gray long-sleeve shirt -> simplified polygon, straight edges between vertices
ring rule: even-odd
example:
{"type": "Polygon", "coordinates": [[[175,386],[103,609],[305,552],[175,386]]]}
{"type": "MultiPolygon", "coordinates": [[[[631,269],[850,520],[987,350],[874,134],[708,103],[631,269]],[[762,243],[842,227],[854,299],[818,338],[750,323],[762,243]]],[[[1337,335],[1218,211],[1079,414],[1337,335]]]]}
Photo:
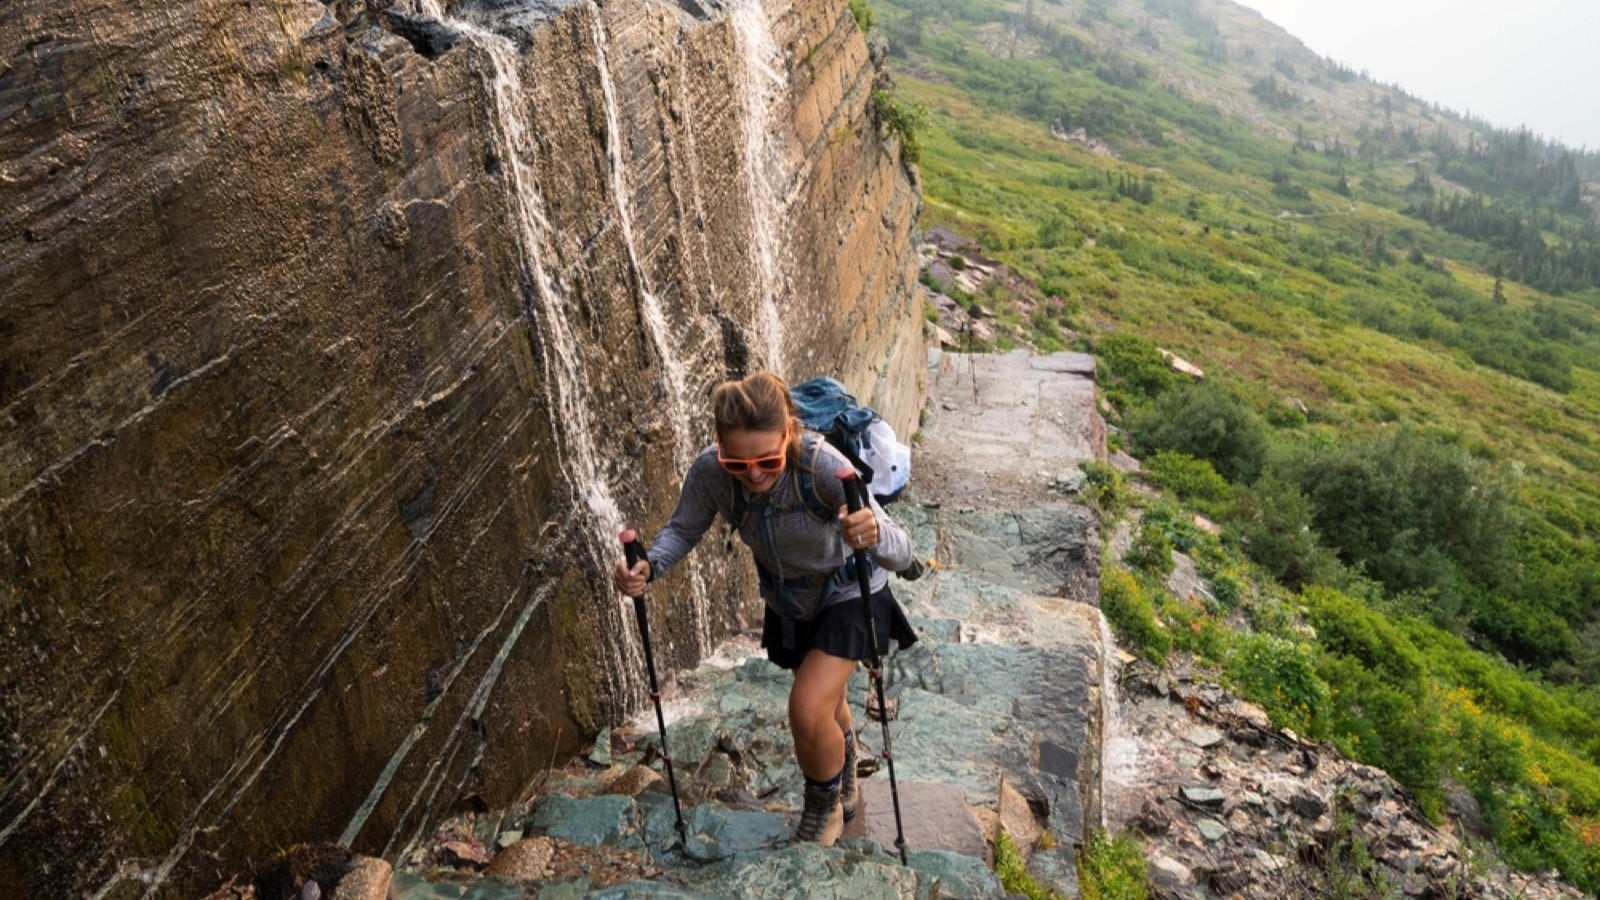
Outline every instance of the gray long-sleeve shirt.
{"type": "MultiPolygon", "coordinates": [[[[691,551],[719,515],[738,530],[741,540],[750,547],[759,567],[780,580],[836,573],[851,555],[836,517],[821,522],[808,508],[800,492],[799,474],[792,466],[770,492],[752,494],[719,465],[714,443],[698,454],[685,477],[676,509],[648,552],[654,574],[663,574],[691,551]]],[[[913,562],[913,548],[908,534],[873,499],[872,508],[878,524],[878,542],[869,554],[877,564],[872,571],[870,586],[875,593],[887,584],[887,571],[901,571],[913,562]]],[[[833,510],[845,505],[844,487],[835,472],[851,465],[835,448],[818,438],[813,452],[802,452],[802,464],[811,467],[814,494],[833,510]]],[[[861,596],[855,578],[839,578],[822,590],[813,608],[795,618],[808,619],[821,609],[861,596]]],[[[773,589],[763,580],[762,599],[775,611],[783,612],[773,589]]]]}

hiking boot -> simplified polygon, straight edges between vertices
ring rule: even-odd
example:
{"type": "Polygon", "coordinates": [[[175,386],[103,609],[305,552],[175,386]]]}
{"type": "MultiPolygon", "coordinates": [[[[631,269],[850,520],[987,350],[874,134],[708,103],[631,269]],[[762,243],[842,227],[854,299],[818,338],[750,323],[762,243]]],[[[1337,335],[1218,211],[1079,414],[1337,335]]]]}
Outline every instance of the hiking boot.
{"type": "Polygon", "coordinates": [[[836,785],[830,789],[807,780],[804,793],[804,807],[799,824],[794,833],[793,840],[814,842],[824,846],[832,846],[843,831],[843,817],[839,802],[841,789],[836,785]]]}
{"type": "Polygon", "coordinates": [[[853,733],[845,732],[845,756],[840,788],[840,803],[843,820],[848,821],[853,819],[859,809],[860,794],[857,782],[857,766],[856,743],[853,733]]]}

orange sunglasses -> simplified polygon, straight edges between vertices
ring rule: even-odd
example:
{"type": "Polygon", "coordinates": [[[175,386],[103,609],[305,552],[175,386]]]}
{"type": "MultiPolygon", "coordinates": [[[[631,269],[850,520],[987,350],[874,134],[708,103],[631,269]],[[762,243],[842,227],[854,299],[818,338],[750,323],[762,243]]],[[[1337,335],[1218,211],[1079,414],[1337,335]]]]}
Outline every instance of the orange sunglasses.
{"type": "Polygon", "coordinates": [[[718,461],[726,471],[736,474],[744,473],[753,467],[763,471],[776,471],[782,468],[785,460],[785,452],[780,452],[773,455],[754,458],[725,457],[721,455],[720,445],[718,451],[718,461]]]}
{"type": "Polygon", "coordinates": [[[717,445],[718,461],[727,472],[735,474],[742,474],[753,468],[768,472],[777,471],[783,467],[788,447],[789,431],[787,425],[784,430],[783,444],[778,453],[771,455],[753,458],[727,457],[722,455],[720,441],[717,445]]]}

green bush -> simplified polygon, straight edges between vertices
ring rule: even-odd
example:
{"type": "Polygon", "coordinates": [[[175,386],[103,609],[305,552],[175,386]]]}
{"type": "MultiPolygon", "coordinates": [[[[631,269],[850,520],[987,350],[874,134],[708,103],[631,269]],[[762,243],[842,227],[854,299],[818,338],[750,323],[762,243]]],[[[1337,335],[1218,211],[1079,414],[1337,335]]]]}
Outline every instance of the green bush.
{"type": "Polygon", "coordinates": [[[1168,631],[1176,648],[1214,662],[1220,662],[1226,658],[1237,638],[1237,634],[1222,621],[1209,614],[1199,597],[1192,597],[1183,599],[1168,599],[1160,605],[1159,612],[1171,625],[1168,631]]]}
{"type": "Polygon", "coordinates": [[[1004,890],[1009,894],[1022,896],[1032,900],[1052,900],[1055,893],[1043,886],[1027,872],[1025,859],[1013,839],[1005,832],[1001,830],[994,843],[993,868],[1004,890]]]}
{"type": "Polygon", "coordinates": [[[1414,691],[1398,687],[1352,656],[1327,656],[1319,669],[1320,676],[1332,686],[1332,719],[1328,734],[1345,755],[1382,769],[1415,793],[1427,814],[1438,815],[1443,809],[1440,779],[1451,756],[1449,736],[1431,694],[1420,688],[1414,691]]]}
{"type": "Polygon", "coordinates": [[[1172,648],[1172,638],[1165,628],[1158,623],[1153,604],[1130,571],[1119,567],[1113,567],[1102,572],[1100,590],[1101,610],[1124,647],[1158,664],[1162,663],[1172,648]]]}
{"type": "Polygon", "coordinates": [[[1228,387],[1213,381],[1203,381],[1174,389],[1155,399],[1153,403],[1129,416],[1128,429],[1139,449],[1153,453],[1160,450],[1174,451],[1210,462],[1217,472],[1230,482],[1245,483],[1253,481],[1261,471],[1267,455],[1267,426],[1253,410],[1228,387]]]}
{"type": "Polygon", "coordinates": [[[1500,848],[1507,862],[1523,871],[1557,870],[1569,881],[1592,896],[1600,895],[1600,848],[1587,840],[1564,814],[1559,800],[1548,790],[1514,791],[1502,804],[1501,816],[1504,828],[1498,830],[1500,848]]]}
{"type": "Polygon", "coordinates": [[[922,133],[926,128],[928,120],[928,110],[919,104],[907,104],[898,99],[892,91],[880,89],[872,92],[873,107],[880,134],[886,139],[898,139],[900,143],[900,156],[903,163],[914,164],[920,162],[922,147],[922,133]]]}
{"type": "Polygon", "coordinates": [[[1221,500],[1227,495],[1229,484],[1208,461],[1175,451],[1161,450],[1145,463],[1142,472],[1145,479],[1156,486],[1171,491],[1183,499],[1205,503],[1221,500]]]}
{"type": "Polygon", "coordinates": [[[1211,576],[1211,583],[1212,591],[1217,603],[1221,610],[1231,610],[1237,608],[1245,599],[1245,587],[1239,578],[1228,572],[1219,572],[1211,576]]]}
{"type": "Polygon", "coordinates": [[[1464,573],[1485,586],[1495,585],[1509,572],[1508,550],[1513,529],[1509,486],[1460,447],[1408,428],[1384,429],[1366,438],[1307,452],[1286,463],[1283,471],[1298,484],[1314,511],[1313,525],[1326,545],[1337,548],[1344,562],[1360,567],[1394,593],[1429,590],[1444,593],[1455,590],[1458,577],[1464,573]]]}
{"type": "Polygon", "coordinates": [[[1165,392],[1175,384],[1176,376],[1153,342],[1131,334],[1119,332],[1101,336],[1092,343],[1091,350],[1105,370],[1099,383],[1109,391],[1122,391],[1129,395],[1132,402],[1137,403],[1151,399],[1165,392]]]}
{"type": "Polygon", "coordinates": [[[1362,666],[1419,698],[1423,692],[1422,680],[1425,673],[1425,663],[1422,655],[1406,634],[1387,617],[1367,607],[1359,601],[1331,588],[1311,587],[1303,594],[1307,618],[1316,630],[1320,645],[1331,654],[1355,658],[1362,666]]]}
{"type": "Polygon", "coordinates": [[[1240,695],[1262,706],[1276,724],[1310,737],[1325,736],[1330,713],[1330,688],[1319,674],[1311,647],[1266,634],[1253,634],[1242,638],[1235,646],[1225,668],[1230,683],[1240,695]]]}
{"type": "Polygon", "coordinates": [[[1131,499],[1131,493],[1121,472],[1111,464],[1096,460],[1089,460],[1079,464],[1086,478],[1085,498],[1107,518],[1114,517],[1126,508],[1131,499]]]}
{"type": "Polygon", "coordinates": [[[1487,638],[1508,657],[1523,663],[1547,668],[1558,660],[1574,658],[1578,642],[1569,624],[1554,611],[1539,604],[1550,602],[1550,594],[1527,598],[1486,591],[1475,593],[1469,618],[1473,631],[1487,638]]]}
{"type": "Polygon", "coordinates": [[[1159,522],[1144,521],[1141,525],[1137,536],[1125,555],[1125,560],[1128,564],[1158,580],[1164,580],[1174,569],[1173,542],[1159,522]]]}
{"type": "Polygon", "coordinates": [[[863,33],[870,31],[874,23],[874,14],[866,0],[848,0],[848,9],[863,33]]]}
{"type": "Polygon", "coordinates": [[[1284,585],[1297,589],[1308,583],[1338,581],[1338,561],[1332,552],[1320,546],[1317,534],[1312,527],[1313,513],[1310,503],[1295,484],[1268,472],[1251,485],[1234,485],[1221,518],[1228,529],[1229,539],[1270,576],[1284,585]]]}

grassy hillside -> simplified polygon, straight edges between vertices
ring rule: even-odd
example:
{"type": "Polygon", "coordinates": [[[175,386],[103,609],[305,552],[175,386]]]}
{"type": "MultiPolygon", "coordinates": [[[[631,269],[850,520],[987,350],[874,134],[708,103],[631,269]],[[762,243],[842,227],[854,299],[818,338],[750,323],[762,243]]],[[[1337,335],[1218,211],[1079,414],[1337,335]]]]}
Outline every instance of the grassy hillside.
{"type": "Polygon", "coordinates": [[[997,341],[1095,349],[1120,436],[1173,498],[1143,512],[1144,568],[1107,576],[1107,607],[1126,639],[1158,657],[1175,646],[1210,658],[1284,720],[1392,771],[1439,813],[1450,784],[1466,785],[1484,806],[1508,860],[1523,866],[1556,866],[1590,890],[1600,889],[1600,715],[1600,449],[1600,240],[1585,183],[1600,171],[1600,159],[1441,111],[1316,56],[1248,10],[1202,0],[1093,0],[1053,3],[992,0],[874,0],[872,14],[894,53],[898,103],[928,111],[920,136],[927,220],[973,237],[1021,277],[959,301],[982,304],[1004,326],[997,341]],[[1219,584],[1216,597],[1173,599],[1159,589],[1164,547],[1193,552],[1219,584]],[[1181,382],[1163,364],[1158,347],[1201,366],[1204,384],[1181,382]],[[1194,528],[1185,509],[1200,509],[1224,524],[1220,541],[1194,528]]]}

